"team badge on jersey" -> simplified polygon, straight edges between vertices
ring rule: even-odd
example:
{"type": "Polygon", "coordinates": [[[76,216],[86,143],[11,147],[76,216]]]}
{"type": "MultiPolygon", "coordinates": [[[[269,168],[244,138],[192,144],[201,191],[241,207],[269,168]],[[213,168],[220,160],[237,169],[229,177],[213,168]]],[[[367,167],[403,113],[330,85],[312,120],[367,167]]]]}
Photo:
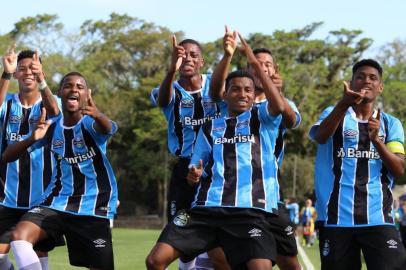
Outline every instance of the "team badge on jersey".
{"type": "Polygon", "coordinates": [[[10,115],[9,118],[9,122],[15,124],[20,123],[21,121],[21,117],[17,115],[10,115]]]}
{"type": "Polygon", "coordinates": [[[179,227],[184,227],[186,225],[189,218],[189,216],[185,210],[180,210],[174,218],[173,221],[174,224],[179,227]]]}
{"type": "Polygon", "coordinates": [[[59,148],[63,146],[64,142],[65,141],[59,140],[54,140],[52,144],[53,144],[53,148],[59,148]]]}
{"type": "Polygon", "coordinates": [[[73,143],[76,147],[81,148],[85,145],[83,138],[79,137],[75,137],[74,139],[73,137],[73,143]]]}
{"type": "Polygon", "coordinates": [[[330,246],[328,238],[327,240],[325,240],[323,245],[322,252],[323,256],[328,256],[328,255],[330,251],[330,246]]]}

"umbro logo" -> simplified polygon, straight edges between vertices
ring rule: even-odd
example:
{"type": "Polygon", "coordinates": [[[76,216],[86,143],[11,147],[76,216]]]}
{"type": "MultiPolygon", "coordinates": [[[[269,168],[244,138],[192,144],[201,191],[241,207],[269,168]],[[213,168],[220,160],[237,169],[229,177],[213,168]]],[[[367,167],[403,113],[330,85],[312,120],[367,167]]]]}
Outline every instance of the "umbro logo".
{"type": "Polygon", "coordinates": [[[106,241],[102,239],[96,239],[98,240],[94,240],[93,243],[95,243],[95,247],[98,248],[105,247],[105,245],[106,241]]]}
{"type": "Polygon", "coordinates": [[[35,207],[31,209],[27,212],[34,213],[39,213],[43,210],[39,207],[35,207]]]}
{"type": "Polygon", "coordinates": [[[249,237],[261,237],[262,235],[262,230],[255,228],[254,228],[252,229],[247,233],[251,236],[249,237]]]}
{"type": "Polygon", "coordinates": [[[354,137],[358,135],[358,131],[350,129],[344,131],[344,136],[347,137],[354,137]]]}
{"type": "Polygon", "coordinates": [[[284,229],[287,235],[289,235],[293,234],[293,227],[292,226],[288,226],[284,229]]]}
{"type": "Polygon", "coordinates": [[[387,241],[388,247],[389,248],[393,248],[391,249],[396,248],[397,250],[398,246],[398,242],[392,239],[391,239],[387,241]]]}

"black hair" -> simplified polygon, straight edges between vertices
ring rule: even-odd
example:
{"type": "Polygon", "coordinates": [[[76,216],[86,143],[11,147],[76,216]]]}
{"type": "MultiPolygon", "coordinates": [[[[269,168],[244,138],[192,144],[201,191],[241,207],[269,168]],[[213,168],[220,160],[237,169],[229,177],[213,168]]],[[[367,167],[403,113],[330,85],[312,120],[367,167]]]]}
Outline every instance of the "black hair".
{"type": "Polygon", "coordinates": [[[381,78],[382,77],[383,71],[383,70],[381,66],[376,60],[370,59],[363,59],[354,64],[354,65],[352,69],[352,73],[354,77],[354,75],[358,69],[364,66],[369,66],[375,68],[378,72],[381,78]]]}
{"type": "Polygon", "coordinates": [[[193,39],[185,39],[183,40],[177,45],[181,46],[185,44],[193,44],[197,46],[198,46],[199,49],[202,53],[202,48],[200,44],[200,43],[193,39]]]}
{"type": "MultiPolygon", "coordinates": [[[[33,58],[33,56],[36,52],[32,50],[25,50],[21,51],[18,55],[17,59],[17,63],[26,58],[33,58]]],[[[39,60],[41,64],[42,62],[41,57],[39,57],[39,60]]]]}
{"type": "Polygon", "coordinates": [[[253,54],[256,55],[260,53],[265,53],[269,54],[273,59],[273,55],[271,51],[271,50],[264,48],[258,48],[253,50],[253,54]]]}
{"type": "Polygon", "coordinates": [[[235,78],[245,77],[251,79],[253,83],[254,87],[255,86],[254,79],[252,75],[248,71],[244,70],[237,70],[228,74],[227,79],[226,77],[225,88],[226,93],[230,85],[232,79],[235,78]]]}
{"type": "Polygon", "coordinates": [[[87,87],[87,81],[85,77],[85,76],[78,72],[74,71],[72,72],[70,72],[64,75],[60,81],[59,88],[60,89],[61,89],[64,81],[67,77],[74,76],[78,76],[84,79],[84,80],[86,84],[87,87]]]}

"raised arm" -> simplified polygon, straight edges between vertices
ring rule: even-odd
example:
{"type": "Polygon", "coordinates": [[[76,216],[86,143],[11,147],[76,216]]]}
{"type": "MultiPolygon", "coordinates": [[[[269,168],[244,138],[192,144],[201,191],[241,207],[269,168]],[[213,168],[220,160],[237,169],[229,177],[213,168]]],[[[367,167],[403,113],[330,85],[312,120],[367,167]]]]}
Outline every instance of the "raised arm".
{"type": "Polygon", "coordinates": [[[112,125],[110,120],[107,116],[100,112],[92,98],[91,93],[91,89],[88,89],[88,92],[87,105],[82,108],[82,112],[84,115],[88,115],[92,117],[95,120],[94,125],[94,129],[98,132],[102,134],[108,134],[110,133],[112,129],[112,125]]]}
{"type": "Polygon", "coordinates": [[[269,77],[263,70],[260,64],[253,53],[252,49],[239,33],[239,37],[241,41],[242,46],[241,47],[241,52],[246,55],[248,63],[254,70],[262,84],[264,89],[264,92],[268,101],[268,109],[272,115],[276,115],[282,113],[284,110],[284,101],[279,91],[275,85],[269,77]]]}
{"type": "Polygon", "coordinates": [[[46,109],[49,116],[55,116],[59,114],[59,109],[56,100],[48,86],[45,80],[45,75],[43,71],[41,61],[40,63],[38,52],[36,52],[33,56],[32,66],[31,67],[32,71],[35,76],[41,95],[43,104],[46,109]]]}
{"type": "Polygon", "coordinates": [[[16,142],[7,146],[2,156],[2,162],[11,162],[17,160],[22,152],[26,151],[28,148],[36,142],[44,138],[48,129],[51,124],[50,120],[46,121],[46,109],[42,108],[40,119],[39,119],[35,128],[30,137],[24,140],[16,142]]]}
{"type": "Polygon", "coordinates": [[[225,26],[225,34],[223,38],[223,45],[224,53],[223,57],[215,68],[214,73],[213,71],[212,78],[210,84],[209,94],[212,99],[218,101],[222,100],[223,95],[225,90],[225,81],[227,77],[231,61],[237,45],[237,31],[230,32],[227,26],[225,26]]]}
{"type": "Polygon", "coordinates": [[[330,136],[332,136],[340,123],[344,118],[346,112],[350,106],[361,103],[363,99],[365,90],[363,90],[360,92],[356,92],[350,89],[348,83],[344,81],[344,90],[342,99],[339,101],[332,111],[320,124],[316,132],[315,137],[315,141],[320,144],[325,144],[330,136]]]}
{"type": "Polygon", "coordinates": [[[2,104],[5,99],[9,86],[9,84],[14,72],[16,71],[17,65],[17,55],[15,52],[15,44],[9,48],[8,53],[4,56],[2,58],[3,68],[4,68],[0,81],[0,104],[2,104]]]}
{"type": "Polygon", "coordinates": [[[158,94],[158,101],[157,103],[159,107],[165,107],[169,105],[173,91],[173,87],[172,86],[175,79],[176,72],[178,71],[182,63],[183,58],[185,58],[185,51],[183,47],[177,45],[176,37],[175,34],[172,38],[172,54],[171,63],[168,71],[165,77],[160,86],[158,94]]]}

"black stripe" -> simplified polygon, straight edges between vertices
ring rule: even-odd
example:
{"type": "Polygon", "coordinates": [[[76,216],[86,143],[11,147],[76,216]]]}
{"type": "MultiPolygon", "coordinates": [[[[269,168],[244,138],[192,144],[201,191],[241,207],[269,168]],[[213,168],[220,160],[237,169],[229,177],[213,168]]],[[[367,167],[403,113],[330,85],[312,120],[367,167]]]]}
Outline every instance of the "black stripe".
{"type": "Polygon", "coordinates": [[[52,191],[44,201],[42,204],[47,206],[51,205],[54,198],[58,196],[62,188],[61,179],[62,174],[61,165],[61,158],[63,158],[56,153],[54,153],[54,159],[56,162],[56,173],[55,184],[53,188],[52,187],[52,191]]]}
{"type": "Polygon", "coordinates": [[[338,206],[340,179],[342,174],[341,167],[342,163],[342,159],[338,155],[339,151],[343,148],[343,135],[342,137],[343,122],[340,122],[339,126],[338,126],[336,131],[333,136],[333,165],[334,183],[333,190],[329,199],[328,206],[328,217],[327,224],[337,224],[338,220],[338,206]]]}
{"type": "MultiPolygon", "coordinates": [[[[9,117],[10,112],[12,104],[12,99],[11,99],[7,101],[7,104],[5,116],[3,119],[2,141],[0,152],[0,155],[2,155],[7,145],[7,138],[6,140],[7,134],[7,128],[9,117]]],[[[3,163],[0,157],[0,201],[3,202],[5,198],[6,179],[7,173],[7,163],[3,163]]]]}
{"type": "Polygon", "coordinates": [[[278,160],[282,152],[283,147],[284,145],[284,141],[282,129],[283,129],[282,126],[279,126],[277,139],[276,140],[274,154],[277,160],[278,160]]]}
{"type": "MultiPolygon", "coordinates": [[[[17,205],[23,207],[29,207],[30,194],[31,186],[31,178],[30,171],[31,173],[30,155],[27,150],[19,154],[18,165],[19,180],[18,184],[17,197],[17,205]]],[[[31,108],[22,108],[22,117],[19,129],[19,135],[25,135],[29,133],[29,117],[31,112],[31,108]]]]}
{"type": "Polygon", "coordinates": [[[251,143],[251,163],[252,173],[251,178],[252,184],[251,182],[252,188],[251,194],[252,200],[252,206],[265,209],[265,196],[263,179],[262,168],[261,151],[260,128],[260,123],[258,113],[258,109],[254,108],[251,112],[250,124],[250,133],[254,135],[255,139],[255,143],[251,143]]]}
{"type": "MultiPolygon", "coordinates": [[[[388,170],[382,162],[381,174],[382,192],[382,206],[384,218],[385,223],[393,223],[394,221],[392,215],[392,209],[393,199],[391,191],[391,182],[389,176],[388,177],[389,172],[388,170]]],[[[381,119],[383,119],[385,134],[385,143],[386,145],[387,141],[389,129],[388,125],[389,125],[387,118],[381,116],[381,119]]]]}
{"type": "MultiPolygon", "coordinates": [[[[68,202],[65,208],[66,211],[74,212],[78,212],[80,207],[82,196],[85,192],[85,175],[81,173],[78,163],[74,163],[71,167],[72,172],[73,190],[72,194],[73,195],[69,196],[68,202]]],[[[65,141],[64,148],[65,146],[64,153],[64,158],[71,158],[75,157],[73,140],[74,138],[74,129],[64,129],[64,135],[65,141]]]]}
{"type": "MultiPolygon", "coordinates": [[[[212,155],[211,155],[208,163],[205,167],[205,172],[207,173],[207,177],[203,179],[201,179],[201,185],[197,195],[196,205],[205,205],[207,201],[208,189],[209,191],[212,181],[212,169],[214,164],[212,155]]],[[[212,148],[213,146],[213,139],[211,135],[211,131],[213,123],[214,122],[210,121],[202,125],[202,130],[204,134],[204,135],[211,146],[212,148]]]]}
{"type": "Polygon", "coordinates": [[[175,88],[174,89],[175,93],[174,110],[173,109],[174,117],[174,128],[175,132],[178,142],[178,147],[175,153],[176,156],[180,156],[182,152],[183,146],[183,128],[181,120],[180,112],[181,108],[180,104],[182,97],[180,91],[175,88]]]}
{"type": "Polygon", "coordinates": [[[95,214],[101,216],[107,216],[108,212],[108,204],[110,199],[111,191],[110,181],[107,169],[103,161],[103,157],[101,152],[98,146],[88,131],[87,131],[82,123],[81,127],[84,140],[87,147],[89,149],[93,148],[96,154],[92,159],[94,168],[96,173],[96,177],[98,192],[95,209],[95,214]]]}
{"type": "MultiPolygon", "coordinates": [[[[193,115],[192,119],[202,119],[205,117],[204,110],[202,103],[202,99],[200,91],[199,93],[192,94],[192,96],[194,100],[194,104],[193,115]]],[[[199,125],[195,125],[193,128],[197,136],[197,132],[199,131],[200,127],[199,125]]]]}
{"type": "MultiPolygon", "coordinates": [[[[223,151],[222,156],[224,163],[224,182],[222,200],[222,205],[227,206],[235,206],[236,192],[237,172],[236,143],[223,143],[223,151]]],[[[234,118],[226,120],[226,128],[225,132],[224,137],[228,139],[235,137],[235,129],[237,120],[234,118]]]]}
{"type": "MultiPolygon", "coordinates": [[[[354,189],[354,200],[353,213],[354,223],[358,225],[361,224],[368,224],[368,193],[367,186],[369,178],[369,158],[357,158],[356,171],[356,175],[354,189]]],[[[370,151],[370,142],[368,128],[368,123],[358,123],[358,130],[359,134],[358,149],[360,151],[370,151]]]]}

